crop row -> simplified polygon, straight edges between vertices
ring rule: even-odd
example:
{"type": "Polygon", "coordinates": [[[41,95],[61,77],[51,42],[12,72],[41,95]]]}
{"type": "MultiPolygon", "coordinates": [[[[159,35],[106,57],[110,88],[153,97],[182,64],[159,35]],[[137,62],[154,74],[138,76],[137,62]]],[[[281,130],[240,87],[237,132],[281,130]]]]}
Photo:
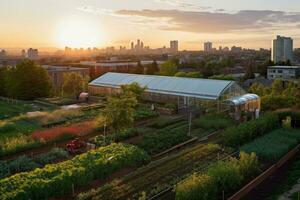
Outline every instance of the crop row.
{"type": "Polygon", "coordinates": [[[235,127],[227,128],[223,135],[225,144],[226,145],[232,147],[239,147],[244,144],[253,140],[273,130],[279,127],[280,124],[278,115],[274,113],[267,113],[258,119],[243,123],[235,127]]]}
{"type": "Polygon", "coordinates": [[[29,171],[30,171],[36,168],[40,168],[46,165],[47,164],[54,163],[63,159],[69,158],[69,156],[68,152],[62,149],[58,148],[54,148],[54,149],[47,153],[41,154],[32,158],[32,157],[25,156],[21,156],[13,160],[7,161],[0,161],[0,179],[11,176],[11,175],[22,172],[29,171]]]}
{"type": "Polygon", "coordinates": [[[173,185],[178,182],[189,174],[196,171],[200,171],[209,165],[217,161],[217,156],[220,152],[220,158],[225,155],[220,150],[222,149],[217,145],[209,144],[211,145],[200,145],[171,156],[152,162],[148,165],[139,169],[132,173],[120,179],[117,179],[99,188],[83,193],[78,196],[79,200],[88,199],[110,200],[117,199],[138,199],[141,194],[149,197],[173,185]]]}
{"type": "Polygon", "coordinates": [[[20,199],[24,200],[31,199],[47,199],[51,197],[57,197],[69,193],[75,187],[88,185],[93,180],[106,178],[119,169],[126,167],[134,167],[142,165],[149,161],[149,156],[142,150],[132,145],[118,144],[111,144],[110,146],[99,148],[100,149],[90,151],[81,155],[77,156],[70,160],[56,164],[47,165],[41,169],[35,169],[34,171],[21,173],[12,176],[4,179],[0,180],[0,199],[20,199]]]}
{"type": "Polygon", "coordinates": [[[300,141],[300,130],[290,129],[280,129],[273,131],[241,147],[241,150],[249,153],[251,152],[255,152],[261,160],[273,162],[278,160],[282,157],[289,151],[297,145],[300,141]]]}

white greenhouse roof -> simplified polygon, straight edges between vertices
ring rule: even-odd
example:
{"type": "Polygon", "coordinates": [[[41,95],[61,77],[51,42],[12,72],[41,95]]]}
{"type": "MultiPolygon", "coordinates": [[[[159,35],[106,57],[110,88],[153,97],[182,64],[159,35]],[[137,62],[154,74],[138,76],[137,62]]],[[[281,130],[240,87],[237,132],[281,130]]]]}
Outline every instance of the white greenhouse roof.
{"type": "Polygon", "coordinates": [[[246,94],[238,97],[234,97],[234,98],[228,100],[228,101],[237,106],[238,105],[243,105],[247,103],[248,102],[255,100],[259,100],[261,98],[258,95],[254,94],[246,94]]]}
{"type": "Polygon", "coordinates": [[[109,87],[118,88],[122,85],[130,84],[135,82],[143,87],[147,86],[147,92],[149,92],[179,96],[193,97],[198,98],[210,100],[216,100],[222,95],[224,91],[235,83],[234,81],[213,80],[209,79],[190,78],[174,77],[163,76],[147,75],[143,75],[120,73],[114,73],[110,72],[103,75],[92,81],[89,85],[94,86],[109,87]]]}

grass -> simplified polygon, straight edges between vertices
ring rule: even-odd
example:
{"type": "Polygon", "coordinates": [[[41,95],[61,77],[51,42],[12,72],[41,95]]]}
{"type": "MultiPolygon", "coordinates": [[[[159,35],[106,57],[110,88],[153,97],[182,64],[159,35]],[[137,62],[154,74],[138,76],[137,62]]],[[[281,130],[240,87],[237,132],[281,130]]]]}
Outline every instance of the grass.
{"type": "Polygon", "coordinates": [[[209,129],[213,129],[217,130],[226,128],[231,126],[235,124],[234,120],[233,120],[228,116],[227,116],[224,114],[216,114],[212,113],[199,117],[199,118],[194,120],[193,122],[193,126],[198,128],[209,129]]]}

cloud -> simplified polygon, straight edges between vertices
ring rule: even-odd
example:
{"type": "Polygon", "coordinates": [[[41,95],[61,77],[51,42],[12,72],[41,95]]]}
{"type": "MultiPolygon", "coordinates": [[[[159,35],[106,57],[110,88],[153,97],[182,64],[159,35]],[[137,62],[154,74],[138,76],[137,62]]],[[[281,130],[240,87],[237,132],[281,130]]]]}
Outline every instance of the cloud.
{"type": "Polygon", "coordinates": [[[269,29],[271,30],[282,29],[286,27],[292,28],[297,28],[300,23],[300,13],[289,13],[281,11],[263,10],[242,10],[235,13],[217,12],[199,11],[167,10],[146,10],[121,10],[115,11],[115,14],[122,16],[129,16],[133,20],[138,17],[143,17],[144,22],[148,20],[152,22],[156,21],[158,24],[162,21],[164,22],[158,27],[163,30],[178,31],[201,33],[222,33],[230,31],[251,30],[265,30],[269,29]]]}
{"type": "Polygon", "coordinates": [[[211,7],[203,6],[200,5],[195,3],[192,3],[186,0],[155,0],[155,2],[160,3],[165,3],[171,6],[175,7],[180,10],[187,10],[191,11],[196,10],[206,10],[211,9],[211,7]]]}

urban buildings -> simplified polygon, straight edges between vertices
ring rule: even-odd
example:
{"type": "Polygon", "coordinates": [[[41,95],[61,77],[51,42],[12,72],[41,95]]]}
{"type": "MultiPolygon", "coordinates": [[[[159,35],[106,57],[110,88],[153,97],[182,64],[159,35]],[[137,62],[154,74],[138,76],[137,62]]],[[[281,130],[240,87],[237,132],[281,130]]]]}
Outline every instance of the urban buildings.
{"type": "Polygon", "coordinates": [[[204,50],[205,52],[209,52],[212,51],[213,47],[211,46],[213,45],[212,42],[205,42],[204,45],[204,50]]]}
{"type": "Polygon", "coordinates": [[[271,60],[275,63],[281,62],[285,62],[289,61],[292,62],[293,60],[293,39],[289,37],[287,37],[277,36],[272,42],[272,51],[271,60]]]}
{"type": "Polygon", "coordinates": [[[5,50],[4,49],[0,51],[0,58],[5,58],[7,54],[5,50]]]}
{"type": "Polygon", "coordinates": [[[31,60],[35,60],[38,59],[38,49],[29,48],[27,51],[27,58],[31,60]]]}
{"type": "Polygon", "coordinates": [[[172,40],[174,41],[170,41],[170,53],[178,53],[178,41],[176,40],[172,40]]]}
{"type": "Polygon", "coordinates": [[[269,67],[268,68],[267,75],[269,80],[274,80],[276,79],[284,81],[297,81],[298,78],[300,78],[300,66],[271,66],[269,67]]]}
{"type": "Polygon", "coordinates": [[[47,71],[54,88],[55,91],[60,91],[63,83],[64,81],[64,75],[67,73],[75,72],[85,77],[89,76],[89,69],[85,68],[80,68],[61,66],[43,65],[41,66],[47,71]]]}

